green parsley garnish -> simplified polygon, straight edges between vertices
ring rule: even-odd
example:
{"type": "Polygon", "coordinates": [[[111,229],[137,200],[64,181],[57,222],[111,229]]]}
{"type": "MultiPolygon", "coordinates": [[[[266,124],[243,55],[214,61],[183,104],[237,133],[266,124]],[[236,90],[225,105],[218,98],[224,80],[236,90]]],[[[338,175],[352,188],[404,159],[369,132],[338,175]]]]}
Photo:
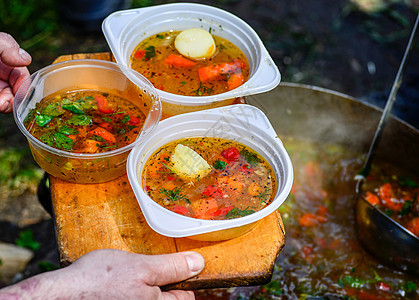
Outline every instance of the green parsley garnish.
{"type": "Polygon", "coordinates": [[[53,116],[46,115],[42,114],[37,114],[35,118],[35,121],[37,125],[43,127],[49,123],[53,118],[53,116]]]}
{"type": "Polygon", "coordinates": [[[260,158],[257,157],[257,154],[251,152],[246,149],[244,149],[240,151],[240,155],[244,157],[244,158],[248,163],[254,167],[258,165],[259,162],[262,162],[260,158]]]}
{"type": "Polygon", "coordinates": [[[197,96],[207,95],[211,95],[214,92],[213,89],[206,86],[201,83],[198,89],[193,91],[193,93],[197,96]]]}
{"type": "Polygon", "coordinates": [[[255,211],[247,208],[243,210],[240,209],[236,207],[233,208],[233,209],[226,214],[226,219],[232,219],[246,216],[254,213],[255,211]]]}
{"type": "Polygon", "coordinates": [[[187,202],[188,203],[190,203],[189,199],[185,196],[186,195],[181,194],[182,189],[182,185],[181,187],[175,187],[174,189],[170,190],[163,188],[160,189],[159,192],[160,193],[168,197],[168,200],[173,201],[178,201],[183,200],[187,202]]]}
{"type": "Polygon", "coordinates": [[[155,48],[154,46],[147,46],[149,47],[145,48],[145,55],[144,60],[148,60],[155,56],[156,55],[155,48]]]}
{"type": "Polygon", "coordinates": [[[227,165],[227,163],[226,162],[219,159],[217,160],[213,163],[213,167],[218,170],[222,170],[220,171],[224,170],[227,165]]]}

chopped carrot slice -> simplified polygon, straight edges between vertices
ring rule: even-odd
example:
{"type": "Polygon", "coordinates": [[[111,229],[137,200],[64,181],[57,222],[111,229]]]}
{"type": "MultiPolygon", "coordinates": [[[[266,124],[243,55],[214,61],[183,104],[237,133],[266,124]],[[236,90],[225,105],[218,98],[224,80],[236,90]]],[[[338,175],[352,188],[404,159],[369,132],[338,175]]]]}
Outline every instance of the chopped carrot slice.
{"type": "Polygon", "coordinates": [[[84,144],[83,151],[83,152],[88,153],[96,153],[98,151],[99,147],[98,143],[100,142],[93,140],[87,139],[82,143],[84,144]]]}
{"type": "Polygon", "coordinates": [[[217,182],[221,187],[225,189],[229,189],[232,191],[240,192],[244,186],[244,183],[238,180],[237,179],[235,176],[224,176],[226,177],[221,177],[217,178],[217,182]]]}
{"type": "Polygon", "coordinates": [[[198,73],[200,81],[202,82],[206,82],[216,80],[221,78],[222,77],[220,65],[216,65],[212,66],[208,66],[204,67],[198,69],[198,73]]]}
{"type": "Polygon", "coordinates": [[[317,225],[318,223],[317,217],[315,214],[311,213],[305,213],[299,218],[299,222],[300,226],[307,227],[313,227],[317,225]]]}
{"type": "Polygon", "coordinates": [[[404,200],[402,199],[397,199],[395,194],[390,183],[386,183],[379,188],[379,195],[380,197],[383,201],[384,206],[397,212],[403,209],[404,204],[404,200]]]}
{"type": "Polygon", "coordinates": [[[167,155],[163,155],[159,157],[158,160],[154,161],[147,167],[147,171],[149,175],[150,176],[154,178],[160,173],[166,171],[170,171],[166,169],[166,167],[161,163],[165,163],[168,164],[168,162],[167,160],[169,156],[167,155]]]}
{"type": "Polygon", "coordinates": [[[379,205],[380,202],[378,196],[368,191],[365,196],[365,198],[370,204],[374,206],[379,205]]]}
{"type": "Polygon", "coordinates": [[[241,71],[245,66],[244,62],[240,60],[234,60],[234,63],[223,63],[210,66],[203,67],[198,69],[198,74],[201,82],[206,82],[221,79],[223,75],[230,75],[228,81],[230,86],[232,87],[228,89],[233,89],[241,85],[244,81],[244,77],[241,71]]]}
{"type": "Polygon", "coordinates": [[[407,229],[417,236],[419,237],[419,217],[418,217],[411,219],[407,226],[407,229]]]}
{"type": "Polygon", "coordinates": [[[218,202],[213,198],[204,198],[194,202],[192,205],[194,209],[195,217],[201,219],[211,219],[213,213],[218,210],[218,202]]]}
{"type": "Polygon", "coordinates": [[[319,205],[317,209],[317,215],[321,216],[325,216],[329,213],[329,209],[325,206],[321,205],[319,205]]]}
{"type": "Polygon", "coordinates": [[[114,111],[112,108],[108,107],[107,99],[102,95],[100,94],[98,94],[94,97],[97,103],[99,111],[106,114],[111,113],[115,112],[114,111]]]}
{"type": "Polygon", "coordinates": [[[227,81],[228,89],[231,90],[232,90],[238,87],[244,83],[244,77],[242,73],[243,72],[238,72],[240,73],[232,73],[227,81]]]}
{"type": "Polygon", "coordinates": [[[196,63],[179,55],[171,54],[163,61],[167,64],[171,66],[178,67],[190,67],[195,65],[196,63]]]}
{"type": "Polygon", "coordinates": [[[255,196],[259,194],[261,190],[261,186],[258,183],[254,182],[253,183],[252,182],[248,188],[248,192],[251,196],[255,196]]]}
{"type": "Polygon", "coordinates": [[[107,142],[114,143],[116,142],[116,137],[111,133],[105,129],[101,127],[98,127],[91,131],[90,130],[90,134],[96,135],[101,137],[107,141],[107,142]]]}

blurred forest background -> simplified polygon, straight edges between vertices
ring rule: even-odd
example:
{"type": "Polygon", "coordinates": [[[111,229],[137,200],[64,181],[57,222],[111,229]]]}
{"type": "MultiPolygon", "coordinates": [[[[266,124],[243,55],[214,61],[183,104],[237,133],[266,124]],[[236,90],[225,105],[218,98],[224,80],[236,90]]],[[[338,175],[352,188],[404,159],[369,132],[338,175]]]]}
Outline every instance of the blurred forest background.
{"type": "MultiPolygon", "coordinates": [[[[296,0],[206,0],[189,2],[208,4],[227,10],[243,19],[258,33],[282,73],[282,81],[318,86],[340,92],[379,106],[384,104],[402,58],[419,6],[419,0],[296,0]]],[[[140,0],[73,1],[69,0],[0,0],[0,30],[11,34],[32,56],[33,60],[29,68],[31,73],[51,63],[59,56],[67,54],[100,52],[109,51],[100,27],[102,19],[112,11],[168,3],[178,1],[140,0]]],[[[33,161],[26,141],[15,125],[11,115],[0,115],[0,241],[11,243],[22,243],[34,251],[35,257],[21,277],[57,267],[58,261],[53,224],[50,217],[37,202],[36,187],[43,173],[33,161]]],[[[419,93],[418,89],[419,67],[417,37],[405,71],[403,83],[394,111],[398,115],[413,125],[418,126],[419,93]]]]}

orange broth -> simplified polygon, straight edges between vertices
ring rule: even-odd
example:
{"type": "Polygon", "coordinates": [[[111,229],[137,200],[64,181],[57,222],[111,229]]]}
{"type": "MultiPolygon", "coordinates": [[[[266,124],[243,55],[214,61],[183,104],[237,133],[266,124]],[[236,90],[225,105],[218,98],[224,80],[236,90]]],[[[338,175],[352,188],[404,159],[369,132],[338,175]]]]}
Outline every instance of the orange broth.
{"type": "Polygon", "coordinates": [[[143,188],[153,200],[162,206],[177,213],[194,218],[218,220],[242,217],[260,210],[272,202],[276,191],[276,178],[270,165],[263,157],[248,147],[237,142],[219,138],[199,137],[194,137],[173,141],[160,148],[148,159],[142,175],[142,182],[143,188]],[[178,143],[191,148],[205,159],[212,169],[209,174],[195,182],[185,182],[172,171],[170,158],[178,143]]]}
{"type": "Polygon", "coordinates": [[[51,147],[71,152],[82,153],[99,153],[121,148],[133,142],[140,132],[145,119],[144,113],[135,105],[129,101],[115,94],[102,92],[95,90],[83,90],[77,91],[53,94],[41,100],[35,108],[31,110],[24,122],[25,127],[33,136],[51,147]]]}
{"type": "Polygon", "coordinates": [[[249,64],[247,58],[239,48],[229,41],[223,38],[213,35],[217,50],[214,56],[208,59],[193,60],[182,56],[176,49],[173,42],[180,31],[168,31],[151,36],[143,41],[136,47],[131,56],[130,61],[131,68],[137,71],[149,79],[154,86],[159,89],[174,94],[190,96],[205,96],[219,94],[229,91],[239,86],[248,80],[249,76],[249,64]]]}

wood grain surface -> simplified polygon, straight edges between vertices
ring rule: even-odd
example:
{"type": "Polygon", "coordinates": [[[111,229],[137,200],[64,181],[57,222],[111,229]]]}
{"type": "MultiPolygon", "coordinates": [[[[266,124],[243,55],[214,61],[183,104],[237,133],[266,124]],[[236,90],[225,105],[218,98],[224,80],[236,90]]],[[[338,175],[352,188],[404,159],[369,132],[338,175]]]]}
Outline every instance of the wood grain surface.
{"type": "MultiPolygon", "coordinates": [[[[249,232],[237,238],[220,242],[205,242],[197,241],[186,238],[171,238],[163,236],[155,232],[148,226],[129,183],[126,174],[109,182],[96,184],[80,184],[67,182],[55,177],[50,177],[50,182],[59,253],[62,265],[67,265],[73,262],[81,256],[93,250],[107,248],[121,249],[132,252],[151,255],[193,250],[202,254],[206,261],[206,265],[202,273],[188,280],[165,287],[167,289],[198,289],[267,284],[271,279],[275,260],[284,246],[284,228],[280,215],[277,211],[262,220],[249,232]]],[[[87,58],[112,60],[110,53],[92,53],[67,55],[58,57],[53,63],[69,60],[87,58]]]]}

